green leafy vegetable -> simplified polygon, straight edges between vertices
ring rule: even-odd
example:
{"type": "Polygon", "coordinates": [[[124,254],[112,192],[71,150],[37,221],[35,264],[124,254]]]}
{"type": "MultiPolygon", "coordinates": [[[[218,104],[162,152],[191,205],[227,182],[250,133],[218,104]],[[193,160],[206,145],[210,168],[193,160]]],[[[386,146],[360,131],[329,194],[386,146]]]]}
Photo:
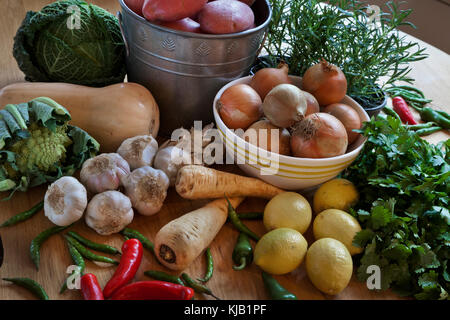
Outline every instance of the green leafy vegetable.
{"type": "Polygon", "coordinates": [[[0,191],[11,191],[10,198],[16,190],[25,191],[30,187],[54,181],[64,175],[72,175],[77,169],[81,167],[84,161],[93,156],[99,151],[99,144],[88,133],[77,127],[67,124],[71,118],[69,112],[50,98],[40,97],[29,102],[16,105],[10,104],[0,111],[0,191]]]}
{"type": "Polygon", "coordinates": [[[418,43],[408,40],[406,36],[399,33],[398,26],[414,26],[407,20],[412,10],[401,10],[397,1],[386,1],[385,6],[380,7],[379,19],[381,23],[377,24],[378,18],[369,6],[370,1],[348,0],[271,0],[273,14],[264,46],[272,63],[267,63],[272,67],[277,65],[277,58],[282,59],[289,63],[290,73],[300,76],[312,65],[319,62],[323,59],[340,67],[346,76],[348,83],[348,94],[366,108],[378,106],[386,98],[382,90],[387,86],[399,81],[405,81],[410,83],[414,80],[409,75],[411,70],[410,63],[426,58],[425,49],[420,47],[418,43]]]}
{"type": "Polygon", "coordinates": [[[362,225],[363,230],[354,237],[354,245],[365,248],[359,260],[358,277],[363,282],[371,275],[367,273],[367,266],[376,265],[381,268],[381,289],[391,288],[402,295],[412,295],[418,299],[446,299],[450,290],[448,267],[448,259],[450,255],[450,216],[448,208],[450,199],[450,165],[449,161],[450,139],[437,145],[430,144],[415,133],[402,126],[401,121],[391,116],[379,117],[365,123],[360,131],[367,139],[365,146],[355,162],[341,175],[345,178],[351,180],[359,190],[360,200],[352,212],[362,225]]]}
{"type": "Polygon", "coordinates": [[[111,14],[100,7],[77,0],[56,1],[46,6],[39,12],[28,11],[14,39],[13,54],[20,68],[25,74],[26,81],[63,82],[92,86],[103,86],[124,81],[125,72],[125,49],[117,19],[111,14]]]}

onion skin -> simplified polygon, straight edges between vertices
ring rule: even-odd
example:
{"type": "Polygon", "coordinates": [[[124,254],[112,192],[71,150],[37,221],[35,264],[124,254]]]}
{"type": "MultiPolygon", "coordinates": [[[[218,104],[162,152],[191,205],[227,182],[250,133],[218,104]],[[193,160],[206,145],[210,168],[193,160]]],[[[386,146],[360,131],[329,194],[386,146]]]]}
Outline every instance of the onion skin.
{"type": "Polygon", "coordinates": [[[243,137],[244,140],[261,148],[268,151],[277,153],[283,155],[289,156],[291,154],[290,145],[290,134],[288,130],[274,126],[268,119],[263,119],[256,122],[249,127],[244,134],[243,137]],[[273,147],[272,149],[271,131],[277,129],[279,130],[278,137],[279,137],[278,141],[273,142],[273,147]],[[260,141],[260,136],[258,131],[262,129],[267,130],[267,141],[260,141]],[[251,131],[254,130],[254,132],[251,131]]]}
{"type": "Polygon", "coordinates": [[[320,108],[319,104],[317,100],[313,95],[306,91],[303,91],[307,101],[307,109],[305,115],[306,116],[307,116],[313,113],[317,113],[320,112],[320,108]]]}
{"type": "Polygon", "coordinates": [[[218,110],[222,120],[229,129],[247,129],[252,124],[261,118],[262,114],[262,100],[257,92],[247,84],[237,84],[226,89],[222,94],[218,102],[218,110]]]}
{"type": "Polygon", "coordinates": [[[302,81],[302,89],[312,94],[317,100],[320,105],[324,106],[340,102],[345,97],[347,90],[347,81],[345,75],[338,67],[323,60],[321,62],[310,67],[303,76],[302,81]]]}
{"type": "Polygon", "coordinates": [[[280,84],[291,84],[291,80],[289,79],[288,74],[289,69],[287,63],[281,62],[277,68],[265,68],[261,69],[255,73],[250,82],[250,86],[256,90],[263,100],[270,91],[275,87],[280,84]]]}
{"type": "Polygon", "coordinates": [[[290,140],[292,154],[296,157],[305,158],[326,158],[338,156],[343,154],[346,152],[348,144],[348,139],[346,130],[343,124],[335,117],[327,113],[315,113],[306,117],[296,125],[290,140]]]}
{"type": "Polygon", "coordinates": [[[334,116],[340,120],[343,124],[346,129],[348,137],[348,144],[352,143],[358,138],[360,134],[351,130],[356,129],[360,129],[362,125],[361,119],[355,109],[345,104],[339,103],[335,103],[337,104],[332,104],[324,108],[323,112],[328,113],[334,116]]]}
{"type": "Polygon", "coordinates": [[[290,84],[279,84],[269,92],[265,98],[262,106],[264,114],[271,123],[280,128],[289,128],[297,122],[304,118],[307,108],[307,102],[303,91],[294,85],[290,84]]]}

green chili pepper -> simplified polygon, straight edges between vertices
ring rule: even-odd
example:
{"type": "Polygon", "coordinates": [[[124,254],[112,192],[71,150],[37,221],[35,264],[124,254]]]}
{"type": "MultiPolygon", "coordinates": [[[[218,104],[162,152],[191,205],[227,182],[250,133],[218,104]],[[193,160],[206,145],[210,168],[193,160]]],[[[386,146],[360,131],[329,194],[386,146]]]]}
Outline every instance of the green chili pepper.
{"type": "Polygon", "coordinates": [[[436,132],[442,130],[442,127],[429,127],[431,128],[426,128],[418,130],[415,132],[420,136],[426,136],[436,132]]]}
{"type": "Polygon", "coordinates": [[[399,116],[393,109],[386,106],[383,109],[383,110],[386,114],[395,118],[401,121],[401,118],[399,116]]]}
{"type": "Polygon", "coordinates": [[[253,261],[253,250],[250,242],[248,236],[244,233],[240,233],[236,244],[232,254],[232,259],[236,265],[232,265],[234,270],[242,270],[253,261]]]}
{"type": "Polygon", "coordinates": [[[419,112],[422,119],[423,120],[427,122],[433,122],[445,129],[450,129],[450,119],[447,118],[440,113],[429,107],[417,108],[419,107],[414,106],[415,109],[419,112]]]}
{"type": "Polygon", "coordinates": [[[154,254],[155,254],[154,249],[154,245],[151,241],[138,231],[130,228],[125,228],[120,232],[125,238],[132,239],[138,239],[142,244],[144,248],[145,248],[154,254]]]}
{"type": "Polygon", "coordinates": [[[450,120],[450,114],[447,113],[447,112],[440,110],[436,110],[434,111],[440,114],[440,115],[449,120],[450,120]]]}
{"type": "Polygon", "coordinates": [[[185,285],[183,281],[178,277],[164,272],[162,271],[153,270],[149,270],[144,272],[145,275],[154,279],[169,282],[179,284],[184,286],[185,285]]]}
{"type": "Polygon", "coordinates": [[[31,279],[27,278],[3,278],[3,280],[11,282],[28,290],[41,300],[49,300],[49,298],[42,286],[35,281],[31,279]]]}
{"type": "Polygon", "coordinates": [[[425,98],[425,97],[424,93],[420,90],[414,87],[406,85],[401,85],[397,86],[394,86],[386,89],[387,92],[398,92],[399,88],[401,90],[405,90],[408,92],[414,92],[418,94],[423,98],[425,98]]]}
{"type": "Polygon", "coordinates": [[[41,201],[34,206],[32,208],[28,210],[15,215],[7,220],[2,224],[1,223],[0,227],[6,227],[14,225],[26,220],[32,217],[33,216],[43,208],[44,202],[45,201],[41,201]]]}
{"type": "Polygon", "coordinates": [[[406,128],[410,130],[415,131],[421,129],[429,128],[436,125],[435,123],[431,122],[425,122],[427,123],[422,123],[415,125],[406,125],[406,128]]]}
{"type": "MultiPolygon", "coordinates": [[[[85,268],[85,262],[83,257],[77,249],[72,244],[67,241],[66,241],[72,260],[80,269],[79,270],[80,274],[83,274],[83,272],[85,268]]],[[[67,288],[67,278],[60,290],[60,294],[62,294],[67,288]]]]}
{"type": "Polygon", "coordinates": [[[216,296],[215,296],[209,288],[197,282],[191,278],[186,273],[182,273],[181,278],[182,276],[182,279],[188,287],[192,288],[195,292],[212,296],[213,297],[218,300],[221,300],[216,296]]]}
{"type": "Polygon", "coordinates": [[[262,278],[265,286],[268,291],[270,298],[274,300],[298,300],[298,299],[295,294],[292,293],[288,291],[278,283],[278,281],[271,276],[265,272],[263,270],[262,274],[262,278]]]}
{"type": "Polygon", "coordinates": [[[70,236],[66,235],[65,236],[66,240],[76,248],[83,257],[89,260],[113,264],[117,265],[120,263],[119,262],[110,258],[103,256],[97,255],[90,251],[86,248],[79,242],[75,239],[70,236]]]}
{"type": "Polygon", "coordinates": [[[241,232],[245,233],[250,237],[256,241],[260,240],[258,235],[257,235],[241,222],[235,210],[232,206],[230,202],[226,196],[226,199],[228,203],[228,211],[229,217],[234,226],[241,232]]]}
{"type": "Polygon", "coordinates": [[[210,280],[213,275],[214,269],[214,263],[213,258],[211,253],[210,248],[207,248],[205,252],[207,263],[206,261],[207,266],[204,278],[198,278],[197,280],[205,283],[210,280]]]}
{"type": "Polygon", "coordinates": [[[101,252],[112,254],[120,254],[120,252],[118,249],[108,245],[96,243],[90,240],[83,237],[77,233],[73,231],[69,231],[68,234],[69,235],[88,248],[101,252]]]}
{"type": "Polygon", "coordinates": [[[40,248],[43,242],[45,242],[48,238],[57,233],[60,232],[69,227],[70,226],[54,226],[40,233],[37,237],[32,240],[30,247],[30,252],[31,258],[37,269],[39,270],[40,258],[40,248]]]}

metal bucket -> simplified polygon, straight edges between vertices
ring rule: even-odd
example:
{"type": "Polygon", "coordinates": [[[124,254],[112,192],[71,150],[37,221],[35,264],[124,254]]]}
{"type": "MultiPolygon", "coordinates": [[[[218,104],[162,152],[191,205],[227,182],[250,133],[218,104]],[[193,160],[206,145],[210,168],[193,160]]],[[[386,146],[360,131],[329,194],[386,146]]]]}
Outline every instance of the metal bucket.
{"type": "Polygon", "coordinates": [[[198,34],[169,29],[151,23],[133,12],[124,4],[123,0],[119,0],[123,11],[118,16],[127,49],[127,56],[126,60],[128,81],[138,83],[148,88],[156,99],[160,109],[160,135],[170,136],[173,130],[181,127],[190,128],[195,120],[202,120],[205,125],[214,121],[213,117],[212,106],[216,93],[227,83],[247,74],[261,47],[272,14],[270,6],[267,0],[256,0],[252,7],[255,14],[255,23],[257,27],[243,32],[223,35],[198,34]]]}

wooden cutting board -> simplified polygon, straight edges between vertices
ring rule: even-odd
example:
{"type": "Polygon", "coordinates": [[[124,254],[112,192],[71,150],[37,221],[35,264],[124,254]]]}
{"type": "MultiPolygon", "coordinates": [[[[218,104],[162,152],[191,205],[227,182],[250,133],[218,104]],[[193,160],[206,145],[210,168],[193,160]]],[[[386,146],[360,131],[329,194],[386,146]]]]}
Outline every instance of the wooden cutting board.
{"type": "MultiPolygon", "coordinates": [[[[29,249],[31,240],[44,230],[52,226],[42,211],[30,220],[12,227],[0,229],[5,251],[4,262],[0,270],[0,277],[29,277],[39,282],[45,289],[51,299],[82,299],[80,293],[75,290],[67,290],[62,296],[58,292],[67,275],[65,270],[72,262],[61,234],[54,236],[42,245],[40,271],[36,270],[30,258],[29,249]]],[[[208,285],[217,296],[223,299],[267,299],[259,269],[254,265],[242,271],[233,271],[231,255],[239,232],[227,223],[219,233],[210,247],[215,263],[215,272],[208,285]]],[[[12,82],[23,81],[23,76],[11,54],[14,35],[27,10],[38,10],[51,1],[39,0],[2,0],[3,8],[0,12],[0,71],[0,88],[12,82]]],[[[437,105],[448,106],[450,75],[449,69],[450,61],[448,55],[412,37],[410,38],[427,47],[430,58],[424,61],[415,63],[411,76],[417,80],[417,86],[423,90],[427,97],[431,97],[437,105]]],[[[276,277],[283,286],[297,295],[299,299],[399,299],[393,292],[376,292],[368,290],[365,283],[358,282],[354,276],[348,287],[337,296],[326,296],[316,289],[309,280],[302,265],[290,274],[276,277]]],[[[209,201],[189,201],[183,199],[171,188],[161,211],[154,216],[147,217],[136,214],[130,227],[139,230],[152,241],[160,228],[171,220],[200,207],[209,201]]],[[[41,186],[24,193],[17,193],[10,201],[0,202],[0,222],[16,214],[28,209],[44,198],[46,187],[41,186]]],[[[96,242],[106,243],[120,248],[124,239],[119,235],[100,236],[85,225],[84,220],[80,220],[72,229],[96,242]]],[[[0,280],[0,299],[35,299],[32,295],[25,290],[0,280]]],[[[114,272],[114,267],[101,267],[91,262],[87,262],[86,272],[92,272],[98,277],[100,285],[104,286],[114,272]]],[[[149,253],[145,251],[143,261],[135,280],[149,279],[142,274],[146,270],[153,269],[169,271],[157,263],[155,258],[149,253]]],[[[238,212],[262,211],[267,200],[248,198],[238,207],[238,212]]],[[[205,259],[203,254],[185,271],[194,278],[202,277],[205,270],[205,259]]],[[[93,2],[114,13],[119,10],[118,2],[114,0],[98,0],[93,2]]],[[[266,231],[261,221],[246,221],[247,225],[261,236],[266,231]]],[[[432,143],[449,138],[448,132],[439,132],[426,138],[432,143]]],[[[237,167],[231,165],[218,167],[223,170],[241,173],[237,167]]],[[[310,227],[305,236],[309,244],[314,241],[310,227]]],[[[197,294],[196,298],[210,299],[197,294]]]]}

